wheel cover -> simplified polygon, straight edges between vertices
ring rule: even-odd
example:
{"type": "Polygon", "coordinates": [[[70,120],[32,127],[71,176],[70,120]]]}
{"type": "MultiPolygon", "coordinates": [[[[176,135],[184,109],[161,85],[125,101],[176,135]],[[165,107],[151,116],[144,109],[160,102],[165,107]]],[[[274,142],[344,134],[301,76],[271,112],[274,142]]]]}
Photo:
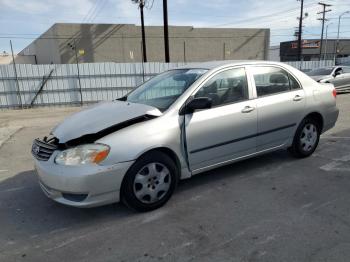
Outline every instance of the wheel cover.
{"type": "Polygon", "coordinates": [[[143,203],[150,204],[154,203],[162,199],[170,189],[171,181],[171,177],[169,169],[164,165],[158,162],[154,162],[146,165],[141,168],[136,175],[134,181],[133,187],[134,193],[137,199],[143,203]]]}
{"type": "Polygon", "coordinates": [[[303,151],[308,152],[312,150],[315,146],[317,141],[318,135],[317,127],[313,124],[309,123],[305,125],[301,133],[300,138],[300,144],[303,150],[303,151]]]}

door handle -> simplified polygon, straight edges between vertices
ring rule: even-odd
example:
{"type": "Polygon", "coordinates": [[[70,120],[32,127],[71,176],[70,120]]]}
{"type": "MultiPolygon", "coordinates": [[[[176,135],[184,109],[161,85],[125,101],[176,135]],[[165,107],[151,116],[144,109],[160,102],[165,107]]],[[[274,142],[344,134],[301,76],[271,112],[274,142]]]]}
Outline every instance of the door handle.
{"type": "Polygon", "coordinates": [[[293,99],[293,101],[300,101],[304,98],[299,95],[296,95],[293,99]]]}
{"type": "Polygon", "coordinates": [[[244,107],[241,111],[243,113],[248,113],[252,112],[255,108],[253,107],[248,106],[244,107]]]}

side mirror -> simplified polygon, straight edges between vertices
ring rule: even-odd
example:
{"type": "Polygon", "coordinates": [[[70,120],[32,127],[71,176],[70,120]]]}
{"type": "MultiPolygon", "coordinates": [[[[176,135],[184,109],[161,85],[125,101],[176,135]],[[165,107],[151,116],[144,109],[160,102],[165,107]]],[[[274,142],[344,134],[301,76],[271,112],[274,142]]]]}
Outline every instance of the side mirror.
{"type": "Polygon", "coordinates": [[[207,97],[197,97],[199,98],[195,98],[185,104],[181,109],[179,113],[181,115],[189,114],[192,113],[196,110],[201,109],[206,109],[211,108],[212,104],[212,99],[207,97]]]}

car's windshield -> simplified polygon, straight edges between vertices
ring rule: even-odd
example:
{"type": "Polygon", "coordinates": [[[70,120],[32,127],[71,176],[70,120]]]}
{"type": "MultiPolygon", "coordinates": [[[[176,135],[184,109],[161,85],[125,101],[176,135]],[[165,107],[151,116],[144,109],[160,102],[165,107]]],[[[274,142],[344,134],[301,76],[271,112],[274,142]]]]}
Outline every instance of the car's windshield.
{"type": "Polygon", "coordinates": [[[320,68],[312,70],[306,73],[307,75],[311,76],[326,75],[330,75],[332,73],[333,69],[334,68],[330,67],[328,68],[320,68]]]}
{"type": "Polygon", "coordinates": [[[170,107],[170,105],[174,103],[177,98],[183,94],[186,89],[190,86],[201,76],[208,70],[206,69],[175,69],[163,73],[151,79],[140,86],[132,92],[126,97],[126,101],[135,103],[139,103],[149,105],[157,108],[162,111],[164,111],[170,107]]]}

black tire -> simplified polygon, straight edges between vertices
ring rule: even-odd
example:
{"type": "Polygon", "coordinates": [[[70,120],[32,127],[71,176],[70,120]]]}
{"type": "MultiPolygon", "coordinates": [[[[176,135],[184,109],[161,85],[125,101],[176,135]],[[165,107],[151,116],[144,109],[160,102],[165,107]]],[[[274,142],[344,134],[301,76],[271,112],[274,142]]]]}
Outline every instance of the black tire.
{"type": "Polygon", "coordinates": [[[173,160],[167,155],[158,151],[152,151],[140,157],[130,168],[125,175],[121,188],[121,199],[124,204],[130,208],[140,212],[147,212],[158,208],[164,205],[171,197],[177,185],[179,178],[178,170],[173,160]],[[160,200],[153,200],[156,202],[151,202],[151,194],[145,194],[144,199],[140,200],[136,195],[136,187],[144,188],[148,192],[154,189],[158,186],[164,185],[166,179],[169,184],[166,192],[160,191],[160,200]],[[165,181],[159,182],[161,180],[154,180],[150,182],[151,176],[147,165],[153,165],[154,162],[156,169],[161,168],[160,173],[164,168],[164,173],[169,173],[164,180],[165,181]],[[139,176],[143,175],[147,179],[141,183],[137,183],[135,179],[137,175],[139,176]],[[149,174],[141,174],[141,172],[146,173],[147,169],[149,174]],[[143,183],[148,183],[146,188],[143,183]],[[148,201],[147,196],[149,196],[149,203],[145,203],[148,201]],[[153,183],[151,187],[149,186],[153,183]]]}
{"type": "Polygon", "coordinates": [[[308,157],[313,154],[313,153],[316,149],[319,142],[319,141],[321,130],[320,124],[315,119],[311,118],[305,118],[300,124],[297,129],[294,137],[292,146],[289,149],[290,153],[295,157],[298,158],[304,158],[308,157]],[[304,128],[310,127],[314,126],[317,133],[315,140],[312,144],[312,146],[308,146],[306,146],[303,142],[303,138],[305,134],[305,132],[303,132],[304,128]],[[309,148],[306,150],[307,147],[309,148]]]}

